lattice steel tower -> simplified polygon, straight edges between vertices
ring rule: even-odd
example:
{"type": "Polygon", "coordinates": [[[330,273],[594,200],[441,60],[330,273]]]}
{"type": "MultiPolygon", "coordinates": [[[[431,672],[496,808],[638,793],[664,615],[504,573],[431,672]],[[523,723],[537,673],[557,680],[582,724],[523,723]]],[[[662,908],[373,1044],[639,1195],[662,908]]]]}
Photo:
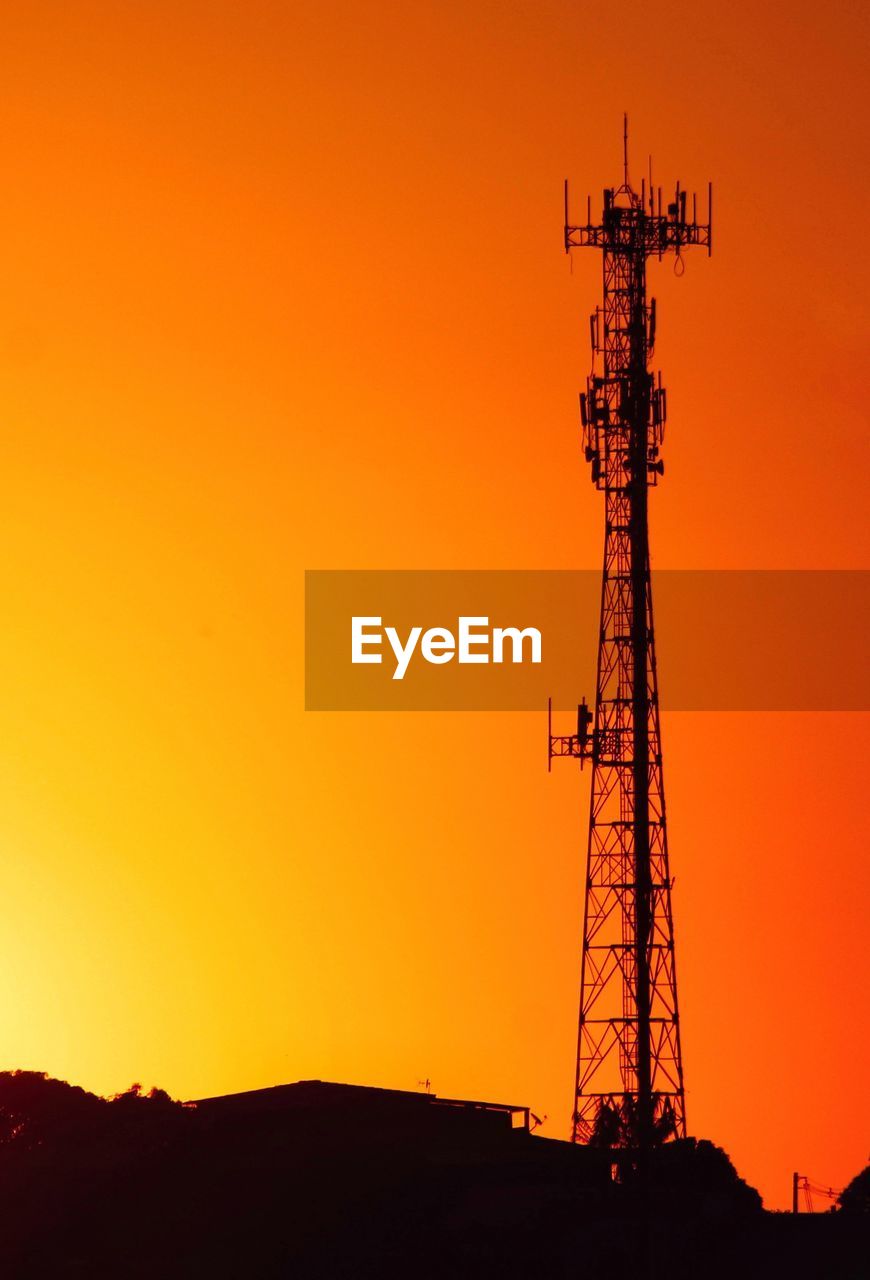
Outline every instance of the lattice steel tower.
{"type": "Polygon", "coordinates": [[[685,1132],[685,1114],[649,560],[648,491],[664,472],[660,454],[666,414],[665,388],[648,367],[655,341],[655,300],[646,301],[646,259],[680,252],[693,244],[711,249],[711,189],[706,223],[698,223],[694,196],[690,217],[678,183],[673,201],[662,212],[662,195],[644,182],[639,195],[629,183],[626,126],[623,185],[604,191],[602,221],[593,225],[589,203],[585,225],[570,225],[565,187],[565,249],[589,246],[603,251],[603,304],[591,316],[593,372],[580,399],[585,451],[595,485],[605,494],[605,537],[595,715],[582,703],[575,734],[549,736],[549,755],[591,762],[591,795],[581,967],[581,986],[573,1140],[607,1146],[643,1149],[685,1132]]]}

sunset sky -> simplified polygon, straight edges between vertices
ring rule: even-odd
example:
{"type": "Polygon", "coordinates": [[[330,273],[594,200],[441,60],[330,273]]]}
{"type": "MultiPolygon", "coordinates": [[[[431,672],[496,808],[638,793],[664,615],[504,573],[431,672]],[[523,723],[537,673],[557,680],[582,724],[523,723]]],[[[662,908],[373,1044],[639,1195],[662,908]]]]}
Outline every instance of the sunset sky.
{"type": "MultiPolygon", "coordinates": [[[[531,1105],[551,1136],[568,1136],[572,1101],[588,774],[546,773],[546,714],[340,714],[303,711],[303,570],[330,568],[594,568],[600,563],[604,513],[580,450],[576,397],[589,369],[588,317],[601,289],[597,255],[561,252],[562,178],[578,202],[620,179],[622,111],[630,113],[632,174],[701,190],[715,182],[714,253],[649,266],[659,306],[656,362],[668,391],[667,476],[652,496],[653,566],[677,568],[870,568],[867,318],[866,6],[857,4],[503,2],[40,0],[4,7],[0,52],[0,857],[0,1067],[37,1068],[106,1094],[138,1080],[187,1098],[311,1077],[411,1089],[427,1077],[438,1094],[531,1105]]],[[[789,1204],[792,1170],[840,1187],[866,1162],[867,714],[666,713],[663,725],[689,1131],[720,1143],[772,1208],[789,1204]]]]}

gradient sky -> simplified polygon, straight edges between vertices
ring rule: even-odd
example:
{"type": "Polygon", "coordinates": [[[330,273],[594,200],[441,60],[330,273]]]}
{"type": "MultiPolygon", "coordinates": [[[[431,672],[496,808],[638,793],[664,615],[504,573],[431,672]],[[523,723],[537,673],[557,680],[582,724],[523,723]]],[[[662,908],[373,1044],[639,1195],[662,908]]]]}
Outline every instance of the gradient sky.
{"type": "MultiPolygon", "coordinates": [[[[575,398],[589,367],[587,316],[601,287],[596,255],[561,253],[561,181],[569,175],[576,201],[619,179],[622,110],[630,114],[632,171],[639,180],[653,151],[656,181],[716,190],[714,258],[688,253],[686,276],[651,265],[669,413],[665,481],[653,496],[653,560],[658,567],[870,568],[866,410],[867,206],[866,5],[636,3],[325,3],[38,0],[3,12],[0,240],[0,849],[0,1058],[109,1093],[140,1079],[186,1098],[313,1076],[412,1089],[427,1076],[438,1093],[528,1104],[565,1137],[571,1113],[588,775],[545,771],[545,715],[306,715],[302,709],[302,576],[304,568],[587,568],[599,564],[604,517],[580,450],[575,398]]],[[[721,1143],[773,1207],[788,1204],[792,1170],[841,1186],[867,1159],[865,957],[867,716],[666,714],[663,722],[690,1131],[721,1143]]]]}

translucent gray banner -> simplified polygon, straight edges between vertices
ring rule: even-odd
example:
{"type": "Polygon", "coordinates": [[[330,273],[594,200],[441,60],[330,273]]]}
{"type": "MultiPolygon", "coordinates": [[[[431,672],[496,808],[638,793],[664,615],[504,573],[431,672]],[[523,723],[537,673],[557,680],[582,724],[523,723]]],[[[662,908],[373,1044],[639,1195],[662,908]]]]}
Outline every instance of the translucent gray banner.
{"type": "MultiPolygon", "coordinates": [[[[597,571],[325,571],[305,573],[305,705],[308,710],[540,710],[551,696],[556,708],[571,709],[583,697],[594,700],[601,580],[597,571]]],[[[661,705],[672,710],[870,710],[870,668],[867,637],[870,626],[870,571],[661,570],[653,574],[655,632],[661,705]]]]}

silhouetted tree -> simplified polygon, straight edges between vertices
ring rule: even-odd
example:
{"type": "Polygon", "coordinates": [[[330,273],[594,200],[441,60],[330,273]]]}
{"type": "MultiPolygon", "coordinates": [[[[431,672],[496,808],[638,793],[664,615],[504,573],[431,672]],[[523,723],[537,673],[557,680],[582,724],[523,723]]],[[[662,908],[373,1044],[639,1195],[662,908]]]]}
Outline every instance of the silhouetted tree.
{"type": "MultiPolygon", "coordinates": [[[[620,1099],[602,1100],[589,1144],[596,1147],[623,1148],[638,1146],[640,1141],[640,1118],[636,1096],[625,1095],[620,1099]]],[[[673,1136],[676,1126],[676,1117],[670,1100],[653,1093],[654,1117],[651,1136],[654,1146],[664,1143],[673,1136]]]]}
{"type": "Polygon", "coordinates": [[[144,1093],[138,1084],[110,1099],[100,1097],[81,1088],[34,1071],[0,1072],[0,1159],[4,1150],[61,1152],[74,1149],[79,1159],[86,1159],[88,1152],[98,1149],[105,1155],[108,1148],[147,1147],[164,1142],[169,1131],[180,1122],[185,1109],[160,1088],[144,1093]]]}
{"type": "Polygon", "coordinates": [[[15,1146],[18,1150],[65,1142],[78,1138],[84,1132],[99,1126],[106,1104],[104,1100],[77,1087],[35,1071],[18,1070],[10,1072],[0,1072],[0,1144],[15,1146]]]}
{"type": "Polygon", "coordinates": [[[837,1202],[841,1210],[850,1214],[870,1214],[870,1164],[853,1178],[840,1194],[837,1202]]]}
{"type": "Polygon", "coordinates": [[[590,1145],[595,1147],[610,1148],[625,1146],[625,1124],[623,1112],[616,1102],[602,1100],[595,1121],[593,1133],[590,1139],[590,1145]]]}
{"type": "Polygon", "coordinates": [[[740,1177],[726,1151],[706,1139],[685,1138],[663,1145],[653,1153],[653,1174],[656,1185],[662,1190],[672,1192],[676,1201],[688,1204],[693,1196],[716,1197],[722,1206],[741,1212],[758,1212],[763,1204],[758,1192],[740,1177]]]}

